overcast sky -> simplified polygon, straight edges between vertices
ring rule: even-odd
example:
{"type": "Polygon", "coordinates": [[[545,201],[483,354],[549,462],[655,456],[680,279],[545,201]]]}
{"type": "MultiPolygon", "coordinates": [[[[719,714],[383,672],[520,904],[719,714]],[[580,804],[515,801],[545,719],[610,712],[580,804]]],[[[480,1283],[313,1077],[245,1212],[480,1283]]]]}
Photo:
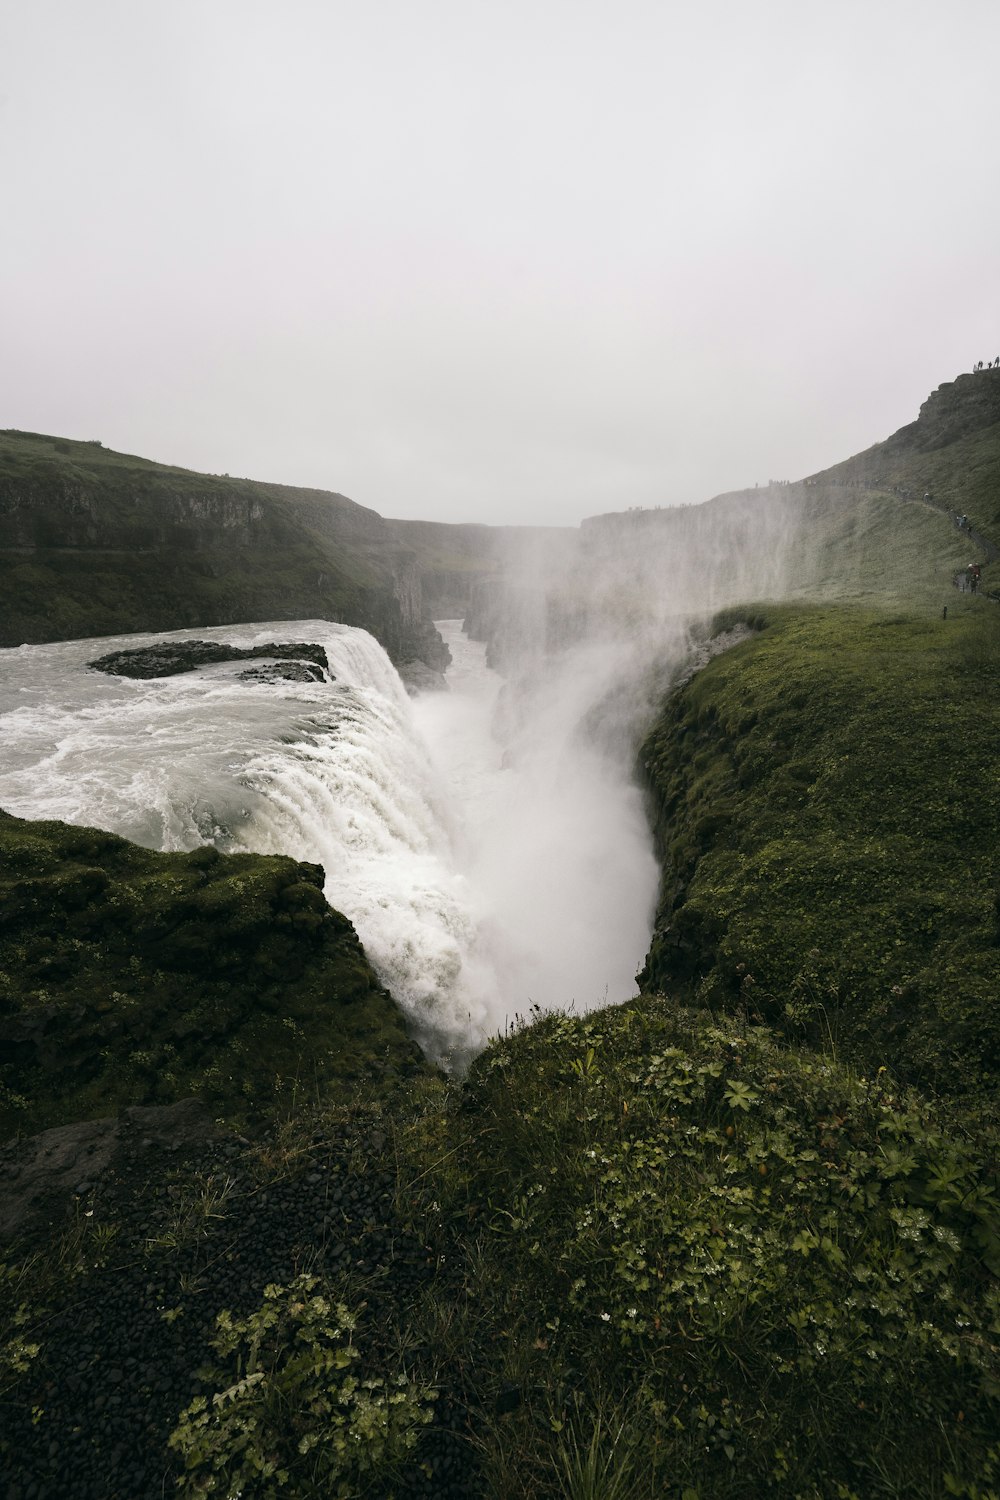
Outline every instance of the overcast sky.
{"type": "Polygon", "coordinates": [[[726,489],[808,473],[870,445],[912,418],[932,388],[1000,352],[1000,2],[989,0],[275,0],[22,0],[4,7],[0,37],[0,425],[78,437],[194,468],[336,489],[388,516],[569,524],[597,511],[701,500],[726,489]]]}

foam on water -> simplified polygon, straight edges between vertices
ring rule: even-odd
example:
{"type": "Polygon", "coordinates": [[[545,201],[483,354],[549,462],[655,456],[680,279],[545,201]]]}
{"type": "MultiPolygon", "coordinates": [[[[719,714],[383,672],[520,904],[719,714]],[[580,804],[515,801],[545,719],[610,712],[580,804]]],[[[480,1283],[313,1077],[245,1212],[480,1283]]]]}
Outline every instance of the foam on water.
{"type": "Polygon", "coordinates": [[[96,824],[158,849],[187,849],[209,840],[225,851],[281,852],[324,864],[328,900],[352,919],[374,966],[399,1003],[426,1051],[441,1061],[469,1055],[511,1016],[533,1004],[587,1007],[634,992],[633,973],[646,950],[657,877],[637,791],[619,762],[581,733],[581,722],[615,667],[595,646],[564,655],[558,674],[501,702],[501,681],[454,621],[442,624],[455,656],[450,691],[411,702],[382,648],[364,631],[320,621],[285,622],[17,648],[0,653],[0,805],[20,816],[96,824]],[[325,646],[335,682],[241,682],[243,663],[219,664],[167,679],[118,679],[86,669],[95,656],[157,640],[194,638],[251,646],[270,641],[313,641],[325,646]]]}
{"type": "Polygon", "coordinates": [[[592,643],[564,652],[549,669],[513,690],[483,664],[483,647],[462,636],[458,622],[437,622],[455,657],[453,694],[421,697],[415,708],[418,725],[454,792],[454,807],[462,822],[455,856],[480,901],[484,933],[504,980],[502,1015],[527,1012],[532,1005],[587,1010],[608,1000],[619,1001],[635,992],[634,976],[648,945],[658,874],[641,800],[625,755],[613,755],[586,730],[587,716],[616,677],[621,653],[592,643]]]}

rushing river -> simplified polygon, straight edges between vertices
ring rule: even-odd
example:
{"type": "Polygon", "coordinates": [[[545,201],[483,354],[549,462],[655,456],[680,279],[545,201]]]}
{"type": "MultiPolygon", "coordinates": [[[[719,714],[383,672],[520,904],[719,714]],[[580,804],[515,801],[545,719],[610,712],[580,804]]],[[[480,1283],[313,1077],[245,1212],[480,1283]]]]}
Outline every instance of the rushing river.
{"type": "Polygon", "coordinates": [[[411,701],[382,648],[364,631],[319,621],[286,622],[39,645],[0,651],[0,806],[21,817],[52,818],[107,828],[155,849],[187,849],[208,841],[225,851],[283,852],[324,865],[328,900],[353,920],[371,960],[429,1054],[442,1061],[465,1058],[513,1017],[535,1006],[588,1008],[628,997],[648,942],[657,876],[641,802],[623,749],[590,731],[595,704],[613,680],[614,664],[596,647],[567,654],[561,669],[511,691],[485,663],[485,649],[464,636],[457,620],[438,623],[454,654],[447,692],[428,692],[411,701]],[[109,677],[86,667],[98,655],[151,641],[198,638],[251,646],[272,641],[310,641],[325,646],[333,682],[241,681],[244,662],[218,664],[166,679],[136,680],[109,677]]]}

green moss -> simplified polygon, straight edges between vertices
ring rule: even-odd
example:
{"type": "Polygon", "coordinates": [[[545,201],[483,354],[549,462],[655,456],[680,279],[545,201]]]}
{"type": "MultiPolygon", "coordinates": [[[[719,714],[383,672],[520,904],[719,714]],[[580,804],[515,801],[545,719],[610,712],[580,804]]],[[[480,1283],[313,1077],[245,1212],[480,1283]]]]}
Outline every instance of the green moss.
{"type": "Polygon", "coordinates": [[[771,1032],[650,997],[581,1018],[551,1016],[498,1042],[476,1061],[449,1123],[454,1154],[436,1170],[432,1190],[444,1216],[477,1216],[476,1251],[463,1292],[494,1332],[479,1331],[481,1346],[495,1351],[494,1389],[514,1384],[524,1395],[514,1414],[492,1424],[486,1444],[493,1473],[506,1476],[488,1493],[556,1495],[566,1433],[605,1432],[601,1458],[632,1496],[712,1496],[865,1497],[967,1493],[947,1486],[988,1482],[1000,1412],[996,1338],[1000,1257],[996,1134],[949,1131],[923,1099],[902,1094],[885,1074],[861,1079],[820,1054],[783,1045],[771,1032]]]}
{"type": "MultiPolygon", "coordinates": [[[[188,1451],[203,1427],[214,1472],[231,1479],[242,1472],[246,1433],[238,1423],[200,1421],[213,1391],[250,1395],[232,1384],[255,1367],[224,1368],[185,1415],[191,1386],[206,1380],[206,1336],[229,1357],[257,1314],[261,1285],[305,1263],[318,1281],[296,1287],[292,1319],[316,1296],[315,1312],[363,1300],[366,1390],[438,1391],[430,1445],[399,1453],[399,1468],[350,1490],[371,1499],[464,1478],[467,1493],[500,1500],[564,1500],[593,1440],[604,1493],[645,1500],[772,1495],[781,1500],[894,1500],[995,1494],[1000,1423],[1000,1219],[996,1129],[963,1130],[882,1072],[863,1079],[820,1053],[788,1045],[766,1028],[650,997],[582,1017],[548,1016],[497,1041],[476,1061],[464,1086],[420,1076],[383,1097],[373,1116],[370,1089],[338,1108],[301,1110],[243,1154],[225,1144],[203,1168],[93,1199],[97,1208],[46,1243],[22,1246],[0,1284],[0,1391],[18,1417],[38,1407],[40,1454],[60,1431],[58,1404],[45,1370],[77,1367],[79,1332],[108,1286],[128,1285],[146,1352],[161,1334],[178,1379],[175,1411],[145,1436],[157,1473],[171,1473],[166,1434],[188,1451]],[[364,1212],[337,1217],[349,1178],[365,1182],[364,1212]],[[265,1225],[278,1262],[239,1258],[265,1225]],[[291,1244],[267,1203],[296,1204],[291,1244]]],[[[297,1412],[317,1416],[316,1436],[335,1442],[339,1420],[328,1419],[329,1367],[283,1336],[267,1369],[294,1372],[297,1412]]],[[[269,1414],[254,1398],[242,1408],[256,1431],[269,1414]]]]}
{"type": "Polygon", "coordinates": [[[360,1078],[420,1065],[398,1011],[371,971],[351,924],[324,902],[321,868],[278,856],[222,856],[209,847],[186,854],[155,854],[105,832],[54,823],[29,823],[0,813],[0,1129],[30,1131],[143,1103],[167,1103],[194,1093],[206,1098],[217,1115],[244,1122],[286,1105],[295,1089],[333,1097],[360,1078]]]}
{"type": "Polygon", "coordinates": [[[1000,815],[995,749],[1000,728],[1000,620],[984,601],[959,600],[949,619],[847,608],[768,609],[764,631],[712,662],[669,701],[642,750],[663,858],[663,892],[643,984],[716,1006],[745,1008],[800,1035],[831,1037],[872,1066],[884,1061],[945,1092],[987,1090],[1000,1072],[1000,1020],[993,999],[1000,983],[996,852],[1000,815]]]}

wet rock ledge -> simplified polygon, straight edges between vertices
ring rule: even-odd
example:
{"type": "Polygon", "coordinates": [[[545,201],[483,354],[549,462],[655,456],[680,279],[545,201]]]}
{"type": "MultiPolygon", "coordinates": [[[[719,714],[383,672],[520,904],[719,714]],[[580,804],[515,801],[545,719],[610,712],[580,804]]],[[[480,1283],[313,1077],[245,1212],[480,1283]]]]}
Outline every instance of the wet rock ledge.
{"type": "Polygon", "coordinates": [[[147,646],[110,653],[89,663],[89,668],[111,675],[139,679],[159,678],[193,671],[204,665],[232,661],[265,659],[290,664],[265,675],[266,669],[253,669],[242,676],[255,680],[273,680],[276,676],[301,681],[333,680],[325,648],[315,643],[267,643],[251,648],[243,648],[223,642],[189,640],[185,641],[157,642],[147,646]]]}

